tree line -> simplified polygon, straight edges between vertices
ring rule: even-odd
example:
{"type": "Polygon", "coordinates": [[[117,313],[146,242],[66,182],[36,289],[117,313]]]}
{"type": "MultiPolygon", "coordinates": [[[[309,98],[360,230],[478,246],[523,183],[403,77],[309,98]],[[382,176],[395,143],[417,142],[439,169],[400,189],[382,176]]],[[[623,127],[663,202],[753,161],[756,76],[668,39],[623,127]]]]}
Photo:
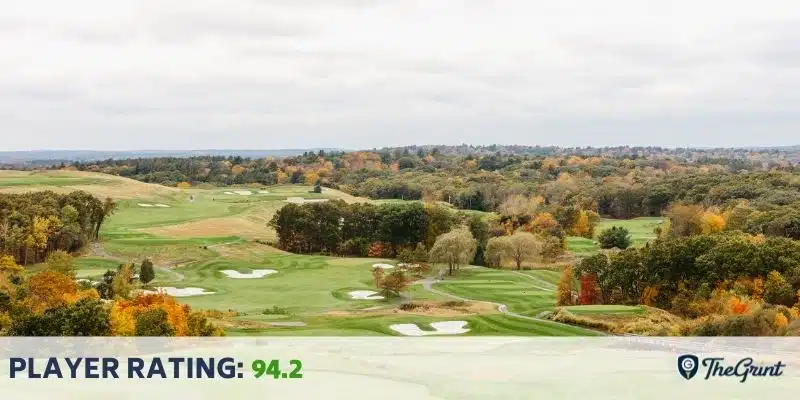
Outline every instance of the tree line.
{"type": "Polygon", "coordinates": [[[0,193],[0,253],[12,256],[16,262],[25,265],[41,262],[51,253],[58,250],[73,252],[81,248],[90,241],[97,238],[101,227],[106,218],[113,213],[116,206],[112,199],[108,198],[103,201],[85,191],[77,191],[67,194],[60,194],[50,191],[42,191],[22,194],[12,194],[0,193]]]}
{"type": "Polygon", "coordinates": [[[381,257],[395,257],[401,250],[421,244],[428,248],[432,246],[437,236],[448,231],[466,216],[457,214],[446,207],[419,203],[357,204],[348,204],[339,200],[318,203],[288,204],[282,207],[273,217],[270,224],[276,231],[278,236],[278,248],[297,253],[313,253],[381,257]]]}
{"type": "MultiPolygon", "coordinates": [[[[800,335],[800,242],[784,237],[769,237],[736,231],[723,231],[710,234],[680,235],[662,232],[657,239],[641,248],[616,249],[599,253],[581,260],[576,268],[565,268],[556,295],[558,305],[585,304],[610,304],[645,305],[667,310],[683,320],[652,318],[634,325],[629,333],[661,335],[742,336],[800,335]]],[[[575,316],[560,309],[555,316],[556,320],[610,329],[609,324],[575,316]]]]}
{"type": "Polygon", "coordinates": [[[796,224],[800,198],[798,194],[798,167],[794,153],[767,150],[746,152],[734,149],[714,149],[710,150],[643,148],[578,149],[532,148],[510,146],[462,146],[448,147],[412,146],[412,147],[353,152],[310,152],[292,157],[255,159],[239,157],[203,156],[184,158],[143,158],[76,163],[67,167],[125,176],[146,182],[170,185],[318,184],[368,198],[437,201],[445,202],[459,209],[496,212],[502,210],[512,198],[541,198],[545,205],[588,210],[610,218],[630,218],[640,216],[656,216],[675,203],[684,203],[726,207],[733,201],[748,200],[756,210],[784,217],[796,224]]]}

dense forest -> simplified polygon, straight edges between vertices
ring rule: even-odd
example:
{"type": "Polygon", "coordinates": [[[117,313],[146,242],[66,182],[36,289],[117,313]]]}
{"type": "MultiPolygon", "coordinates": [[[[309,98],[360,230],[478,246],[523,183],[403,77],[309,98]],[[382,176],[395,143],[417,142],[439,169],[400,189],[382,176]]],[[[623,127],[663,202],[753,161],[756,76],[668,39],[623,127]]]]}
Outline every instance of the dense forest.
{"type": "Polygon", "coordinates": [[[106,217],[114,212],[115,204],[111,199],[101,200],[85,192],[77,191],[67,194],[60,194],[50,191],[41,191],[22,194],[0,194],[0,253],[10,255],[19,263],[24,265],[42,262],[52,251],[61,250],[72,252],[81,248],[91,240],[97,238],[100,228],[106,217]]]}
{"type": "Polygon", "coordinates": [[[674,204],[692,204],[703,208],[702,213],[736,213],[728,224],[748,233],[800,238],[800,173],[795,152],[775,149],[761,150],[714,149],[708,150],[645,148],[570,149],[516,146],[421,146],[345,153],[308,152],[299,156],[257,159],[235,157],[149,158],[77,163],[68,167],[120,175],[143,181],[170,185],[319,184],[371,199],[397,199],[447,203],[458,209],[496,212],[509,218],[522,217],[521,226],[542,212],[552,214],[566,233],[573,231],[581,211],[611,218],[626,218],[663,215],[674,204]]]}

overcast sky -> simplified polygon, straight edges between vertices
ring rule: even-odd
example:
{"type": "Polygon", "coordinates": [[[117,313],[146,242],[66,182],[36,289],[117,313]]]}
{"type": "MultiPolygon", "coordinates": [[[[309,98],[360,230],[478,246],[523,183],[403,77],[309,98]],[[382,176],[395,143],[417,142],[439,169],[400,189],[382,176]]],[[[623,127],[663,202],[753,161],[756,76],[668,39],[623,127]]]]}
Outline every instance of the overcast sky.
{"type": "Polygon", "coordinates": [[[455,144],[602,145],[727,146],[800,144],[800,4],[795,0],[727,1],[707,0],[555,0],[223,0],[213,1],[113,0],[28,0],[3,3],[0,20],[0,150],[57,149],[167,149],[339,147],[364,148],[413,144],[455,144]]]}

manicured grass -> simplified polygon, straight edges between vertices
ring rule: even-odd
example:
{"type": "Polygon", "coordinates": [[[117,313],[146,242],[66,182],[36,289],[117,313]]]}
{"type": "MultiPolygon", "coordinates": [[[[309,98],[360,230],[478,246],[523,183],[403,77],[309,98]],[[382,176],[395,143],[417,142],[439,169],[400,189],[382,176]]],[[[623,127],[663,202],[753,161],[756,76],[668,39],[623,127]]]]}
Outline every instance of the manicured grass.
{"type": "Polygon", "coordinates": [[[118,208],[114,215],[103,225],[103,233],[167,225],[172,225],[191,221],[224,216],[240,213],[246,210],[246,205],[241,205],[215,201],[206,193],[205,195],[198,195],[194,202],[190,202],[186,199],[176,199],[164,200],[158,204],[167,204],[170,208],[152,207],[142,207],[137,204],[154,204],[154,201],[136,200],[126,200],[118,202],[118,208]]]}
{"type": "Polygon", "coordinates": [[[266,308],[277,306],[285,309],[294,314],[305,313],[319,313],[334,310],[351,310],[363,308],[367,305],[378,305],[386,302],[380,301],[347,299],[347,290],[373,290],[371,267],[378,260],[370,259],[337,259],[329,257],[273,254],[265,256],[261,262],[247,262],[220,258],[173,270],[184,275],[184,279],[169,285],[179,287],[202,287],[216,294],[181,298],[182,302],[197,308],[231,310],[246,313],[260,313],[266,308]],[[279,271],[262,278],[250,279],[236,279],[228,277],[218,270],[236,270],[245,273],[253,269],[271,269],[279,271]]]}
{"type": "Polygon", "coordinates": [[[579,257],[591,255],[595,253],[600,249],[598,245],[594,243],[594,240],[581,237],[569,236],[571,237],[567,237],[567,250],[572,253],[579,257]]]}
{"type": "Polygon", "coordinates": [[[641,217],[628,220],[608,219],[601,219],[595,230],[595,238],[591,239],[576,237],[567,237],[567,250],[580,257],[588,256],[593,254],[600,250],[599,245],[595,244],[597,235],[601,232],[614,226],[619,226],[628,229],[630,233],[632,247],[642,247],[646,243],[655,239],[656,235],[654,231],[659,225],[659,221],[663,221],[663,217],[641,217]]]}
{"type": "MultiPolygon", "coordinates": [[[[74,261],[76,276],[78,278],[96,278],[101,276],[108,270],[116,270],[120,263],[116,261],[107,259],[86,257],[87,258],[76,258],[74,261]]],[[[45,269],[45,263],[38,263],[40,264],[30,265],[25,268],[27,274],[33,274],[41,271],[45,269]]]]}
{"type": "Polygon", "coordinates": [[[79,258],[75,260],[76,272],[76,276],[79,278],[97,278],[102,276],[107,270],[116,270],[120,263],[116,261],[107,259],[97,258],[79,258]]]}
{"type": "Polygon", "coordinates": [[[0,187],[29,186],[51,186],[60,187],[64,186],[87,185],[103,184],[105,181],[97,179],[74,177],[62,177],[43,175],[13,176],[4,176],[0,175],[0,187]]]}
{"type": "Polygon", "coordinates": [[[103,244],[105,251],[114,256],[123,259],[137,262],[141,262],[144,258],[150,258],[156,265],[179,263],[196,262],[217,257],[217,253],[207,247],[210,245],[241,241],[236,237],[221,237],[186,239],[177,239],[163,238],[150,235],[133,234],[128,237],[124,234],[117,234],[113,239],[105,240],[103,244]]]}
{"type": "Polygon", "coordinates": [[[543,282],[541,272],[534,270],[517,273],[512,271],[483,268],[476,268],[472,269],[461,269],[456,277],[446,277],[444,281],[435,285],[435,288],[460,297],[506,304],[510,311],[529,316],[534,316],[543,311],[552,310],[555,306],[554,286],[548,285],[549,277],[543,282]],[[535,276],[533,277],[525,276],[524,272],[535,276]]]}
{"type": "Polygon", "coordinates": [[[659,226],[659,221],[663,221],[663,217],[641,217],[628,220],[602,219],[598,224],[595,231],[597,235],[604,230],[616,226],[624,227],[629,230],[632,242],[632,246],[637,247],[641,247],[647,242],[655,239],[657,234],[653,231],[659,226]]]}
{"type": "Polygon", "coordinates": [[[339,317],[323,316],[303,320],[309,325],[302,327],[276,327],[252,329],[238,329],[234,328],[226,330],[226,334],[230,336],[249,336],[253,335],[274,336],[373,336],[384,335],[403,336],[388,327],[393,324],[415,323],[423,330],[430,329],[430,323],[443,321],[462,320],[467,322],[468,333],[452,336],[570,336],[581,335],[583,331],[574,327],[544,323],[536,321],[526,320],[497,313],[462,317],[438,317],[414,315],[381,315],[377,316],[339,317]]]}

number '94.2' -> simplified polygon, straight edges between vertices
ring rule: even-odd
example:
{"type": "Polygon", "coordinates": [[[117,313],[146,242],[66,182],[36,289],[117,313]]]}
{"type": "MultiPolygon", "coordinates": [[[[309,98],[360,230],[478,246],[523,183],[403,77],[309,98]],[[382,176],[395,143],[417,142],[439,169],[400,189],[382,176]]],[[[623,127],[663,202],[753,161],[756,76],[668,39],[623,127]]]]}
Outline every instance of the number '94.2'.
{"type": "Polygon", "coordinates": [[[281,369],[279,360],[274,359],[268,362],[261,359],[252,361],[252,368],[255,378],[259,378],[265,376],[271,376],[275,379],[284,378],[302,378],[304,375],[300,372],[302,368],[302,362],[299,360],[290,360],[289,363],[291,367],[290,369],[282,371],[281,369]]]}

